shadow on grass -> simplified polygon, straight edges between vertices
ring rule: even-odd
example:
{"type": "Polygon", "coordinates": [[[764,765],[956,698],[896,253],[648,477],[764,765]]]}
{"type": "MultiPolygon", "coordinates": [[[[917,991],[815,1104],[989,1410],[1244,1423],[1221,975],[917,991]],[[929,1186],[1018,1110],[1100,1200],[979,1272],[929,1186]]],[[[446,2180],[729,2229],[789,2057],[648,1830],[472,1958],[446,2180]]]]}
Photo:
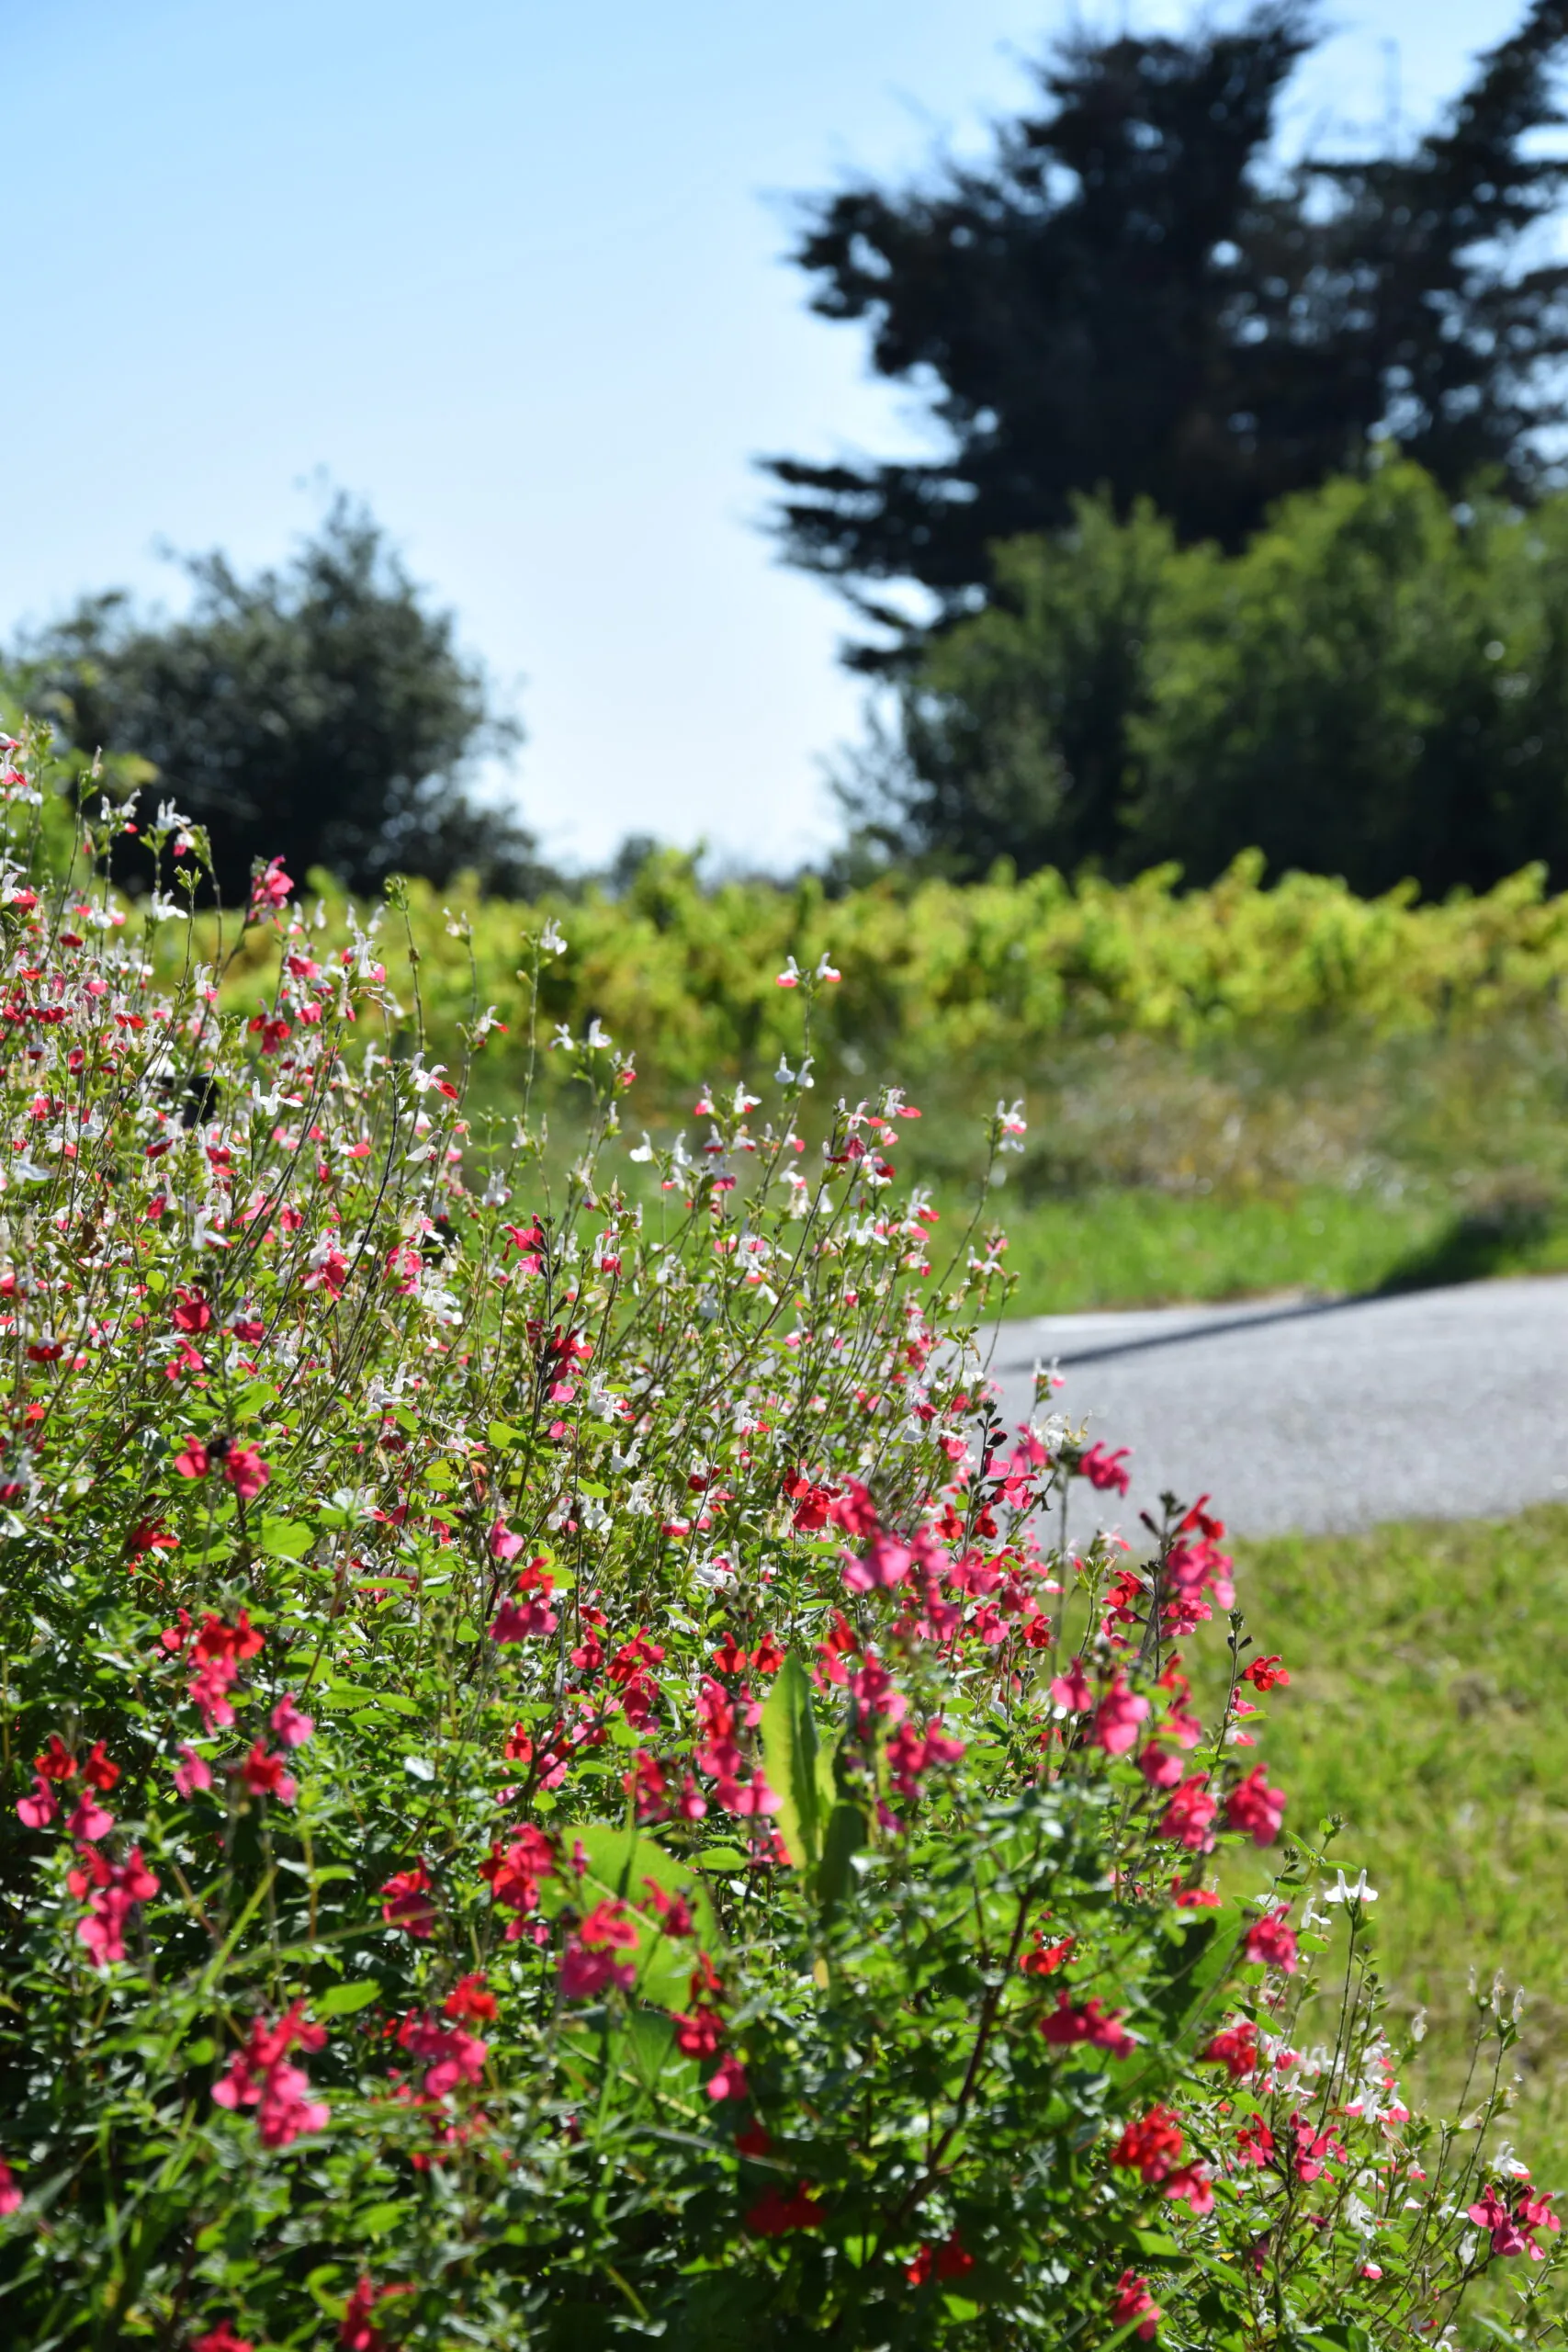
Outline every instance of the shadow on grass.
{"type": "Polygon", "coordinates": [[[1560,1203],[1536,1198],[1502,1200],[1456,1216],[1430,1243],[1409,1254],[1384,1275],[1374,1295],[1381,1295],[1447,1286],[1509,1273],[1548,1270],[1568,1254],[1568,1224],[1560,1203]]]}

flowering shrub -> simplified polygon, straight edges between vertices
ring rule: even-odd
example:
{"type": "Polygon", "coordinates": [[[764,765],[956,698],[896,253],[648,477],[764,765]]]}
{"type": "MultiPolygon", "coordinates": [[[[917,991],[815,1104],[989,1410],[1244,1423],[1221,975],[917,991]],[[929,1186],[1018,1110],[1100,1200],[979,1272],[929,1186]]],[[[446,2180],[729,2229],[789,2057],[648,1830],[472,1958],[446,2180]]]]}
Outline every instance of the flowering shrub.
{"type": "MultiPolygon", "coordinates": [[[[220,967],[191,961],[161,989],[150,942],[187,907],[177,882],[128,913],[94,877],[118,813],[106,808],[65,880],[38,860],[27,746],[4,771],[0,1312],[8,1376],[0,1469],[6,1793],[0,1995],[0,2312],[17,2344],[241,2346],[784,2346],[1428,2344],[1489,2269],[1527,2282],[1514,2324],[1533,2334],[1556,2222],[1551,2199],[1489,2141],[1513,2020],[1489,2008],[1477,2107],[1462,2127],[1428,2125],[1402,2103],[1366,1939],[1371,1889],[1336,1876],[1251,1748],[1279,1657],[1248,1660],[1219,1520],[1173,1504],[1142,1561],[1105,1540],[1066,1547],[1071,1485],[1122,1486],[1121,1454],[1087,1447],[1052,1404],[1009,1432],[987,1393],[978,1332],[1005,1293],[998,1237],[938,1250],[931,1210],[898,1181],[899,1096],[839,1109],[819,1155],[796,1134],[803,1081],[703,1096],[703,1147],[654,1155],[661,1212],[629,1204],[615,1175],[630,1067],[597,1026],[557,1044],[582,1100],[576,1162],[552,1193],[527,1091],[503,1125],[466,1120],[467,1069],[430,1064],[366,930],[330,939],[275,862],[223,952],[275,958],[260,1008],[226,1012],[220,967]],[[1224,1703],[1202,1721],[1181,1657],[1202,1637],[1230,1644],[1224,1703]]],[[[177,878],[202,844],[166,809],[148,835],[177,878]]],[[[782,973],[807,1044],[829,966],[782,973]]]]}

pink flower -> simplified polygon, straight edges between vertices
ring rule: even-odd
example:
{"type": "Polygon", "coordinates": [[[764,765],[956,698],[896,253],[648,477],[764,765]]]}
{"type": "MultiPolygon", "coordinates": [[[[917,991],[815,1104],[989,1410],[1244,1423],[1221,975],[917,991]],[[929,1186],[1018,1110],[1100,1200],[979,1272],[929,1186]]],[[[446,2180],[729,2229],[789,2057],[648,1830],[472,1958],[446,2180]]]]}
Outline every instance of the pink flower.
{"type": "Polygon", "coordinates": [[[1123,2012],[1105,2013],[1096,1997],[1076,2006],[1065,1991],[1059,1996],[1056,2008],[1043,2018],[1039,2029],[1047,2043],[1066,2047],[1081,2042],[1105,2050],[1115,2058],[1129,2056],[1135,2046],[1134,2038],[1122,2026],[1123,2012]]]}
{"type": "Polygon", "coordinates": [[[221,1472],[242,1500],[253,1499],[269,1483],[270,1470],[254,1448],[231,1447],[222,1457],[221,1472]]]}
{"type": "Polygon", "coordinates": [[[330,2118],[326,2104],[310,2098],[310,2086],[302,2069],[288,2062],[292,2049],[319,2050],[326,2041],[324,2029],[303,2022],[303,2002],[295,2002],[271,2028],[259,2018],[254,2020],[243,2048],[233,2055],[224,2076],[212,2088],[213,2102],[232,2111],[255,2106],[261,2142],[269,2148],[290,2145],[297,2137],[324,2129],[330,2118]]]}
{"type": "Polygon", "coordinates": [[[286,1747],[292,1749],[297,1748],[310,1739],[314,1730],[314,1720],[299,1710],[292,1693],[285,1693],[273,1709],[270,1717],[271,1727],[286,1747]]]}
{"type": "Polygon", "coordinates": [[[615,1951],[639,1948],[639,1930],[619,1902],[599,1903],[582,1920],[575,1935],[570,1938],[561,1957],[558,1977],[562,1997],[569,2000],[592,1997],[615,1985],[628,1992],[636,1983],[636,1962],[616,1961],[615,1951]]]}
{"type": "Polygon", "coordinates": [[[187,1479],[195,1480],[206,1477],[209,1474],[211,1464],[207,1448],[193,1437],[187,1440],[183,1449],[175,1455],[173,1465],[176,1474],[187,1479]]]}
{"type": "Polygon", "coordinates": [[[1549,2209],[1553,2192],[1538,2192],[1523,2182],[1516,2188],[1511,2210],[1495,2186],[1484,2188],[1481,2199],[1467,2209],[1469,2219],[1489,2233],[1492,2254],[1504,2258],[1524,2253],[1533,2261],[1543,2260],[1545,2251],[1535,2240],[1534,2232],[1543,2227],[1555,2233],[1561,2226],[1560,2218],[1549,2209]]]}
{"type": "Polygon", "coordinates": [[[1172,1788],[1181,1781],[1183,1769],[1179,1757],[1159,1745],[1157,1741],[1150,1741],[1137,1758],[1138,1768],[1151,1787],[1166,1789],[1172,1788]]]}
{"type": "Polygon", "coordinates": [[[489,2045],[457,2026],[440,2026],[428,2015],[412,2011],[402,2021],[398,2033],[398,2043],[418,2060],[428,2062],[423,2088],[425,2098],[442,2098],[463,2083],[473,2085],[480,2080],[489,2045]]]}
{"type": "Polygon", "coordinates": [[[17,2211],[23,2201],[23,2193],[17,2185],[8,2163],[0,2157],[0,2218],[17,2211]]]}
{"type": "Polygon", "coordinates": [[[181,1743],[180,1753],[183,1760],[174,1772],[174,1784],[180,1796],[188,1801],[199,1791],[210,1790],[213,1776],[208,1764],[189,1743],[181,1743]]]}
{"type": "Polygon", "coordinates": [[[253,883],[251,897],[251,908],[259,914],[285,906],[295,887],[293,880],[285,873],[282,856],[276,856],[269,861],[264,873],[258,876],[253,883]]]}
{"type": "Polygon", "coordinates": [[[1163,2193],[1167,2199],[1187,2201],[1195,2217],[1201,2218],[1213,2211],[1214,2197],[1212,2177],[1205,2165],[1190,2162],[1170,2174],[1164,2183],[1163,2193]]]}
{"type": "Polygon", "coordinates": [[[1299,2110],[1292,2113],[1289,2123],[1295,2143],[1292,2153],[1292,2168],[1303,2183],[1313,2182],[1325,2171],[1329,2158],[1345,2158],[1346,2151],[1330,2129],[1317,2133],[1312,2123],[1303,2118],[1299,2110]]]}
{"type": "Polygon", "coordinates": [[[1258,1847],[1272,1844],[1279,1835],[1286,1802],[1283,1792],[1267,1786],[1263,1767],[1258,1766],[1232,1791],[1225,1802],[1226,1826],[1250,1836],[1258,1847]]]}
{"type": "Polygon", "coordinates": [[[1112,2328],[1121,2328],[1134,2321],[1139,2322],[1134,2333],[1144,2341],[1153,2341],[1163,2314],[1161,2307],[1155,2302],[1149,2291],[1147,2279],[1125,2268],[1119,2278],[1109,2315],[1112,2328]]]}
{"type": "Polygon", "coordinates": [[[866,1554],[861,1558],[847,1557],[842,1577],[848,1589],[860,1592],[894,1588],[908,1578],[915,1558],[915,1552],[879,1528],[872,1534],[866,1554]]]}
{"type": "Polygon", "coordinates": [[[254,2352],[251,2340],[240,2337],[234,2333],[231,2323],[226,2319],[219,2323],[218,2326],[196,2339],[190,2352],[254,2352]]]}
{"type": "Polygon", "coordinates": [[[1090,1744],[1099,1746],[1110,1756],[1126,1753],[1136,1742],[1138,1727],[1151,1713],[1148,1698],[1133,1693],[1124,1674],[1119,1669],[1097,1709],[1089,1736],[1090,1744]]]}
{"type": "Polygon", "coordinates": [[[1275,1967],[1286,1974],[1296,1973],[1298,1964],[1296,1934],[1288,1924],[1289,1905],[1280,1903],[1258,1918],[1249,1929],[1245,1943],[1246,1961],[1275,1967]]]}
{"type": "Polygon", "coordinates": [[[1054,1679],[1051,1686],[1051,1697],[1055,1703],[1074,1713],[1086,1713],[1093,1704],[1093,1691],[1084,1673],[1081,1661],[1075,1658],[1067,1673],[1054,1679]]]}
{"type": "Polygon", "coordinates": [[[95,1841],[106,1836],[114,1825],[114,1815],[98,1804],[90,1791],[84,1791],[70,1816],[66,1825],[69,1835],[79,1840],[95,1841]]]}
{"type": "Polygon", "coordinates": [[[525,1544],[525,1538],[512,1531],[502,1518],[497,1517],[492,1523],[489,1534],[489,1545],[492,1556],[507,1565],[521,1553],[525,1544]]]}
{"type": "Polygon", "coordinates": [[[58,1806],[51,1791],[51,1781],[40,1771],[34,1774],[33,1793],[19,1800],[17,1809],[19,1819],[28,1827],[41,1829],[51,1825],[56,1816],[58,1806]]]}
{"type": "Polygon", "coordinates": [[[1206,1779],[1198,1774],[1182,1782],[1172,1793],[1160,1824],[1159,1834],[1194,1851],[1208,1851],[1214,1842],[1210,1828],[1218,1813],[1217,1803],[1208,1792],[1206,1779]]]}
{"type": "Polygon", "coordinates": [[[68,1874],[66,1883],[73,1895],[87,1898],[88,1913],[78,1924],[76,1932],[96,1967],[125,1960],[124,1929],[131,1911],[159,1891],[159,1881],[143,1864],[139,1846],[132,1848],[124,1864],[112,1864],[99,1852],[90,1849],[68,1874]]]}
{"type": "Polygon", "coordinates": [[[716,2103],[743,2099],[749,2096],[750,2086],[742,2064],[732,2053],[722,2060],[718,2068],[705,2086],[706,2096],[716,2103]]]}
{"type": "Polygon", "coordinates": [[[519,1574],[514,1589],[519,1599],[502,1604],[490,1628],[490,1639],[498,1644],[510,1644],[555,1632],[559,1621],[556,1611],[548,1606],[548,1599],[555,1579],[536,1561],[519,1574]]]}

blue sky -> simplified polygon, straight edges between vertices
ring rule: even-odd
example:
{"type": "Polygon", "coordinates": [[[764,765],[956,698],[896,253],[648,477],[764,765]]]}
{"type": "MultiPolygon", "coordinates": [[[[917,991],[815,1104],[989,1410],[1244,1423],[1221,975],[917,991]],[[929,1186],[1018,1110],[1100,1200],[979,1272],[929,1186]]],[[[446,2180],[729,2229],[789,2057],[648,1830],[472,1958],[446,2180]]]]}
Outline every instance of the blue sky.
{"type": "MultiPolygon", "coordinates": [[[[857,731],[860,690],[834,663],[845,616],[827,589],[781,569],[756,525],[768,503],[754,457],[919,446],[901,395],[866,379],[858,333],[811,319],[786,266],[787,197],[859,171],[908,173],[942,141],[967,149],[1029,90],[1021,62],[1068,13],[1054,0],[0,0],[0,65],[13,154],[0,244],[9,322],[0,407],[6,486],[0,634],[60,609],[80,588],[125,583],[177,605],[181,584],[158,548],[224,547],[245,566],[277,559],[321,512],[323,477],[364,496],[510,694],[529,729],[516,779],[524,812],[561,855],[599,859],[629,830],[650,831],[746,862],[789,862],[833,836],[820,759],[857,731]]],[[[1461,77],[1468,55],[1517,23],[1524,0],[1343,0],[1292,109],[1291,139],[1383,119],[1393,55],[1405,121],[1422,123],[1461,77]]],[[[1152,28],[1186,18],[1165,0],[1084,0],[1086,21],[1152,28]]]]}

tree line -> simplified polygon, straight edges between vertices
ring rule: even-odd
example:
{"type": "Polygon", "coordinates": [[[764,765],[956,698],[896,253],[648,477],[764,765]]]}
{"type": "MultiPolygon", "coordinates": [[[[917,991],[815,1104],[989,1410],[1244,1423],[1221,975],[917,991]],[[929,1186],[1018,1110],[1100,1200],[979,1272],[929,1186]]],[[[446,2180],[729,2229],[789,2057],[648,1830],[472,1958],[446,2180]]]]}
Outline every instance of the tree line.
{"type": "MultiPolygon", "coordinates": [[[[1568,885],[1568,511],[1562,436],[1568,272],[1545,242],[1568,168],[1551,150],[1568,0],[1534,0],[1432,130],[1361,153],[1280,158],[1280,107],[1319,28],[1309,0],[1268,0],[1230,28],[1201,19],[1185,36],[1070,36],[1036,66],[1038,104],[996,128],[991,155],[891,189],[863,181],[806,201],[795,254],[818,312],[865,333],[873,368],[924,401],[939,451],[926,461],[770,459],[785,558],[835,583],[861,625],[845,658],[872,681],[873,723],[840,783],[850,830],[839,878],[899,866],[972,876],[998,861],[1122,873],[1168,859],[1202,881],[1244,848],[1374,890],[1410,876],[1427,893],[1486,884],[1533,858],[1568,885]]],[[[288,566],[244,579],[219,554],[191,560],[192,609],[172,623],[100,594],[7,655],[12,680],[74,749],[133,752],[210,835],[222,889],[241,893],[261,851],[372,890],[394,869],[525,895],[547,877],[532,834],[475,792],[479,757],[513,751],[522,733],[367,514],[341,501],[288,566]]]]}

